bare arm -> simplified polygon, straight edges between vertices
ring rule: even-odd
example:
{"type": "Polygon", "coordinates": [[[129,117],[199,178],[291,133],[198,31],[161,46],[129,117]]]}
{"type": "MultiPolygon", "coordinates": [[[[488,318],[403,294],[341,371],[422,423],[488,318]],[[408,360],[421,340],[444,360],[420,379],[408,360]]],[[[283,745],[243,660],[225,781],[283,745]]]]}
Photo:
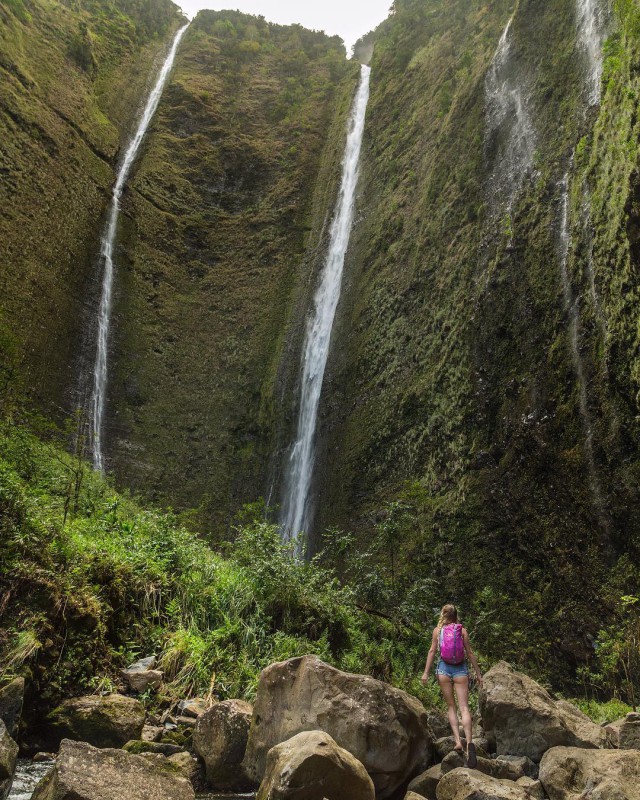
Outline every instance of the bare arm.
{"type": "Polygon", "coordinates": [[[478,684],[481,688],[483,684],[482,679],[481,671],[474,653],[472,649],[466,629],[463,628],[463,638],[465,650],[468,659],[473,666],[477,678],[478,684]]]}
{"type": "Polygon", "coordinates": [[[422,683],[426,684],[430,670],[431,670],[437,649],[438,643],[438,633],[436,628],[433,632],[432,637],[432,641],[430,649],[427,658],[424,672],[421,678],[422,683]]]}

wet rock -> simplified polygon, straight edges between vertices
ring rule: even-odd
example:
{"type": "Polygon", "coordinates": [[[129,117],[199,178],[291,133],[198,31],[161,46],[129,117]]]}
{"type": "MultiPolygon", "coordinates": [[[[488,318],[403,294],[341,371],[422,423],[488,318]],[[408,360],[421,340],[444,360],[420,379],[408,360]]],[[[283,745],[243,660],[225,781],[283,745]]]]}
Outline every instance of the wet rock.
{"type": "Polygon", "coordinates": [[[573,747],[557,747],[547,751],[540,764],[540,780],[550,800],[620,800],[640,800],[640,750],[609,750],[589,751],[573,747]]]}
{"type": "Polygon", "coordinates": [[[145,720],[144,706],[136,699],[115,694],[103,697],[90,696],[66,700],[47,717],[53,741],[57,743],[63,738],[86,742],[97,747],[121,747],[129,741],[141,738],[145,720]]]}
{"type": "Polygon", "coordinates": [[[123,748],[127,752],[139,755],[145,753],[154,753],[169,757],[178,753],[185,752],[183,748],[175,744],[159,742],[148,742],[141,740],[133,740],[126,743],[123,748]]]}
{"type": "Polygon", "coordinates": [[[605,744],[604,731],[575,707],[568,703],[554,700],[546,690],[526,675],[517,672],[504,662],[500,662],[485,674],[484,687],[480,695],[480,706],[485,729],[495,734],[498,754],[522,755],[538,762],[549,748],[560,745],[595,748],[605,744]]]}
{"type": "Polygon", "coordinates": [[[257,793],[257,800],[375,800],[374,784],[362,764],[347,751],[339,747],[332,737],[321,731],[301,732],[289,740],[273,747],[268,754],[264,778],[257,793]]]}
{"type": "Polygon", "coordinates": [[[4,800],[7,796],[10,790],[12,783],[18,755],[18,744],[12,739],[4,722],[0,718],[0,800],[4,800]]]}
{"type": "Polygon", "coordinates": [[[142,693],[152,689],[156,689],[162,684],[163,676],[163,671],[155,670],[156,660],[156,656],[151,656],[140,660],[132,664],[121,672],[122,677],[127,681],[131,689],[137,692],[142,693]]]}
{"type": "Polygon", "coordinates": [[[240,791],[251,788],[258,783],[246,774],[243,764],[252,716],[252,706],[241,700],[228,700],[216,704],[207,711],[198,716],[193,735],[194,750],[204,762],[207,782],[214,789],[240,791]]]}
{"type": "Polygon", "coordinates": [[[419,701],[403,692],[367,676],[346,673],[329,666],[315,657],[308,656],[270,665],[261,673],[245,758],[246,774],[259,781],[264,774],[268,752],[274,746],[303,731],[320,730],[325,732],[363,764],[373,779],[378,797],[389,797],[411,778],[429,767],[433,759],[433,742],[426,711],[419,701]]]}
{"type": "Polygon", "coordinates": [[[22,712],[24,696],[25,684],[24,678],[19,677],[0,688],[0,718],[4,723],[10,736],[14,739],[17,734],[22,712]]]}
{"type": "Polygon", "coordinates": [[[525,788],[507,780],[500,780],[477,771],[464,768],[459,768],[445,774],[438,785],[436,792],[437,800],[532,800],[525,788]]]}
{"type": "Polygon", "coordinates": [[[115,800],[120,797],[129,800],[194,800],[195,794],[190,782],[172,765],[167,764],[163,756],[158,756],[157,762],[116,749],[99,749],[85,743],[63,740],[54,768],[38,785],[31,800],[115,800]]]}
{"type": "Polygon", "coordinates": [[[622,749],[636,749],[640,750],[640,713],[636,713],[632,712],[627,715],[620,728],[619,739],[618,746],[622,749]]]}
{"type": "Polygon", "coordinates": [[[423,773],[412,780],[408,786],[408,790],[417,794],[425,798],[425,800],[436,800],[436,789],[438,784],[442,777],[442,770],[441,763],[433,766],[423,773]]]}

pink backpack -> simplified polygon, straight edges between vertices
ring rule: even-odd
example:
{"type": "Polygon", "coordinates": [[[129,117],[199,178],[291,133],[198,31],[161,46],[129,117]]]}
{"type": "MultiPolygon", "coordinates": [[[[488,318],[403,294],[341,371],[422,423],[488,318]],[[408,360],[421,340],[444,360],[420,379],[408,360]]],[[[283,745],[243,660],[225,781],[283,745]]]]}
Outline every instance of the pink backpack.
{"type": "Polygon", "coordinates": [[[445,663],[453,665],[458,665],[464,662],[465,652],[462,631],[463,625],[456,623],[444,625],[441,629],[439,635],[439,640],[440,656],[445,663]]]}

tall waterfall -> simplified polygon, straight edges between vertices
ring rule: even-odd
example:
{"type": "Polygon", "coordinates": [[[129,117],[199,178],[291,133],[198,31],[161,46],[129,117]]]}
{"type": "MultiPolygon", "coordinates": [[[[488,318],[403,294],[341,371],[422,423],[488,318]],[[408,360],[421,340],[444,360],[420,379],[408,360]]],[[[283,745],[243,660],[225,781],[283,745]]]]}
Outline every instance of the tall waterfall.
{"type": "Polygon", "coordinates": [[[560,240],[560,272],[565,309],[569,320],[569,341],[573,368],[577,384],[579,408],[584,435],[584,448],[589,476],[589,480],[594,506],[605,529],[607,523],[602,491],[596,468],[593,451],[593,430],[588,401],[588,390],[579,340],[580,318],[579,297],[575,296],[569,274],[568,263],[571,244],[571,229],[569,209],[569,172],[563,178],[560,185],[561,191],[560,240]]]}
{"type": "Polygon", "coordinates": [[[97,336],[92,389],[89,408],[90,446],[94,468],[103,470],[104,462],[102,440],[108,376],[108,347],[112,309],[113,282],[114,276],[114,249],[120,210],[120,200],[131,169],[150,123],[156,111],[166,82],[172,67],[179,44],[188,26],[186,25],[177,32],[168,55],[163,64],[156,82],[149,96],[141,119],[135,134],[127,148],[119,169],[113,191],[107,223],[101,240],[100,261],[103,266],[100,303],[98,313],[97,336]]]}
{"type": "Polygon", "coordinates": [[[532,165],[535,151],[536,139],[528,108],[524,81],[512,51],[512,17],[508,22],[502,34],[485,81],[486,113],[486,135],[485,150],[489,162],[493,165],[489,182],[490,192],[500,211],[510,211],[525,174],[532,165]]]}
{"type": "Polygon", "coordinates": [[[577,8],[578,43],[587,58],[587,77],[586,81],[589,105],[598,105],[600,98],[600,88],[603,64],[602,49],[604,40],[605,24],[605,14],[602,4],[603,0],[576,0],[577,8]]]}
{"type": "Polygon", "coordinates": [[[310,520],[309,509],[310,492],[315,456],[315,436],[319,403],[327,361],[334,318],[340,296],[344,263],[352,226],[356,190],[359,172],[359,161],[369,94],[370,68],[362,64],[360,83],[351,112],[348,135],[342,169],[341,187],[330,232],[330,244],[314,299],[313,311],[308,320],[302,358],[297,435],[291,448],[285,475],[285,491],[280,523],[283,536],[287,541],[308,527],[310,520]]]}

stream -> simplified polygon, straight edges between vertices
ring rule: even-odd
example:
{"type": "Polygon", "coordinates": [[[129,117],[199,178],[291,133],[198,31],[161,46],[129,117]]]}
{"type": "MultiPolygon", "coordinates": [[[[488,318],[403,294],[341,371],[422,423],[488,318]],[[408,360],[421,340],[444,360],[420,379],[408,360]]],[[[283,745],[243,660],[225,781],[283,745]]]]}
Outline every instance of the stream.
{"type": "MultiPolygon", "coordinates": [[[[53,761],[47,761],[39,763],[35,763],[27,759],[19,759],[17,765],[13,784],[7,800],[30,800],[37,785],[53,766],[53,761]]],[[[196,796],[201,800],[254,800],[255,794],[232,795],[212,793],[204,793],[196,796]]]]}

